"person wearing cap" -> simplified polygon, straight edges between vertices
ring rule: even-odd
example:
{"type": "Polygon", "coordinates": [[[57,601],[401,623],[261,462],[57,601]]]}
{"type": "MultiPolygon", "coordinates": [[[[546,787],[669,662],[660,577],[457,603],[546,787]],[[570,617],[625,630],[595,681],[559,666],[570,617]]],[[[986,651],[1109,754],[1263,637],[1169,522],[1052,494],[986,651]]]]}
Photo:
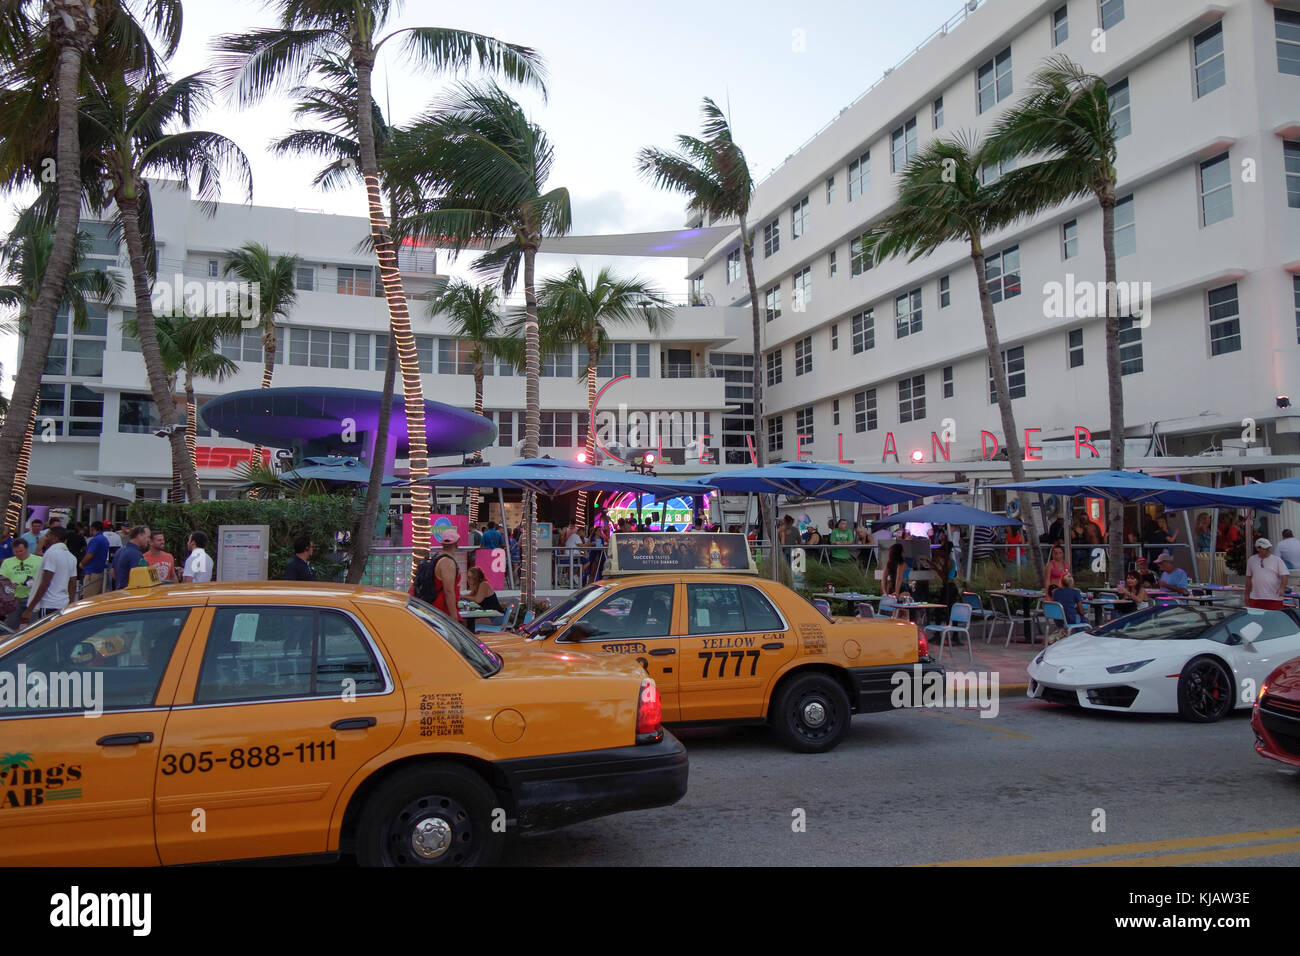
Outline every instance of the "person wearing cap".
{"type": "Polygon", "coordinates": [[[1137,573],[1141,582],[1145,588],[1152,588],[1157,586],[1157,578],[1153,571],[1149,568],[1147,558],[1140,555],[1136,558],[1134,569],[1137,573]]]}
{"type": "Polygon", "coordinates": [[[1246,585],[1247,607],[1281,611],[1288,571],[1286,563],[1272,552],[1272,541],[1262,537],[1255,540],[1255,554],[1248,559],[1246,566],[1246,585]]]}
{"type": "Polygon", "coordinates": [[[433,567],[434,589],[433,598],[429,603],[455,620],[460,621],[458,602],[461,589],[461,576],[456,554],[460,539],[458,531],[453,528],[441,533],[441,550],[433,559],[434,563],[433,567]]]}
{"type": "Polygon", "coordinates": [[[1162,588],[1184,595],[1189,593],[1189,578],[1185,571],[1176,567],[1173,555],[1165,550],[1157,556],[1157,564],[1161,570],[1159,578],[1159,583],[1162,588]]]}

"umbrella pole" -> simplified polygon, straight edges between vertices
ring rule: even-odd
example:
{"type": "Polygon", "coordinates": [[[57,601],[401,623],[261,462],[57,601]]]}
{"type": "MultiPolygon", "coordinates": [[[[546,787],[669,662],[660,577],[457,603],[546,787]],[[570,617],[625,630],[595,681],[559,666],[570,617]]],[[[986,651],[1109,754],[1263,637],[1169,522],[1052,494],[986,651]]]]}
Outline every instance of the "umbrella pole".
{"type": "Polygon", "coordinates": [[[511,550],[509,544],[510,539],[509,530],[505,517],[503,488],[498,487],[498,499],[500,515],[500,522],[503,533],[505,537],[505,553],[507,572],[507,580],[511,581],[515,581],[515,570],[511,558],[511,550]]]}
{"type": "Polygon", "coordinates": [[[1069,573],[1074,574],[1074,559],[1072,545],[1072,535],[1073,513],[1072,496],[1062,495],[1062,511],[1064,534],[1066,562],[1069,573]]]}
{"type": "Polygon", "coordinates": [[[1199,572],[1199,561],[1196,550],[1189,510],[1185,509],[1183,512],[1183,517],[1188,546],[1192,556],[1193,574],[1194,579],[1197,584],[1202,583],[1199,572]]]}
{"type": "Polygon", "coordinates": [[[973,559],[975,526],[971,525],[968,530],[967,553],[967,564],[966,577],[968,582],[971,581],[973,570],[973,559]]]}

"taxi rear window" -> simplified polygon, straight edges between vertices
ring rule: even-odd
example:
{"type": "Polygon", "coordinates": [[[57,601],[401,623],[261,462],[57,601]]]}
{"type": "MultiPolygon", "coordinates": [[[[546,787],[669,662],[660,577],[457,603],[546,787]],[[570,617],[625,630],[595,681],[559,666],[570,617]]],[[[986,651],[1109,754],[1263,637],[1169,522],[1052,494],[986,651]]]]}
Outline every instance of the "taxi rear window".
{"type": "Polygon", "coordinates": [[[437,609],[418,599],[411,599],[406,607],[442,637],[483,677],[489,677],[500,671],[503,665],[500,657],[474,637],[470,632],[437,609]]]}

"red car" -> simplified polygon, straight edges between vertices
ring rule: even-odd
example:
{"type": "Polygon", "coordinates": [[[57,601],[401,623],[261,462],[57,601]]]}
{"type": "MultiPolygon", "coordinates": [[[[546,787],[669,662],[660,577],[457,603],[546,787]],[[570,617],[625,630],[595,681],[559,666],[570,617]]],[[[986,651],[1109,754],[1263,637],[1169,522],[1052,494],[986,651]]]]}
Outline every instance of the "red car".
{"type": "Polygon", "coordinates": [[[1261,688],[1253,707],[1251,723],[1256,736],[1255,749],[1260,755],[1300,768],[1300,658],[1296,658],[1275,669],[1261,688]]]}

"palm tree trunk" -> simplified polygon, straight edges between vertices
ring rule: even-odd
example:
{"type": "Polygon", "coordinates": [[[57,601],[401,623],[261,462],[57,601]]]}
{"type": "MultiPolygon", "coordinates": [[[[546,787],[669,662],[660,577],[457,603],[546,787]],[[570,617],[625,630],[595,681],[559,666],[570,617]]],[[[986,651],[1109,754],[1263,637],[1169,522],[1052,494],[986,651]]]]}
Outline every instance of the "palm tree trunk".
{"type": "MultiPolygon", "coordinates": [[[[740,216],[742,251],[751,303],[752,332],[753,398],[755,455],[758,466],[763,468],[768,462],[765,417],[763,407],[764,372],[762,346],[762,321],[753,264],[753,251],[745,216],[740,216]]],[[[781,555],[776,542],[777,526],[776,495],[760,495],[759,502],[764,537],[769,549],[769,571],[772,581],[780,580],[781,555]]]]}
{"type": "MultiPolygon", "coordinates": [[[[525,413],[524,458],[535,458],[538,453],[540,428],[540,412],[539,379],[540,375],[539,334],[535,285],[535,259],[537,248],[536,238],[526,237],[523,247],[525,294],[525,413]]],[[[531,491],[523,493],[524,530],[522,543],[521,596],[525,609],[532,609],[535,597],[537,560],[536,545],[536,497],[531,491]]]]}
{"type": "MultiPolygon", "coordinates": [[[[273,327],[267,319],[261,336],[264,353],[264,366],[261,387],[263,389],[269,389],[272,384],[276,346],[273,327]]],[[[263,447],[257,443],[250,454],[251,460],[259,464],[261,463],[263,447]]],[[[255,491],[250,493],[250,497],[255,497],[255,491]]]]}
{"type": "Polygon", "coordinates": [[[367,193],[370,225],[392,329],[400,358],[408,439],[408,453],[411,488],[411,503],[413,538],[412,574],[429,551],[431,486],[421,481],[428,476],[428,456],[423,391],[417,352],[397,257],[382,203],[372,115],[371,76],[374,52],[362,48],[363,41],[359,40],[353,46],[353,58],[357,76],[357,98],[356,115],[360,160],[367,193]]]}
{"type": "MultiPolygon", "coordinates": [[[[26,498],[26,486],[29,470],[34,431],[36,424],[36,413],[38,409],[34,405],[28,427],[24,433],[21,451],[17,459],[11,495],[5,521],[5,532],[9,535],[15,536],[22,531],[23,506],[26,498]]],[[[7,414],[13,414],[11,409],[7,414]]]]}
{"type": "MultiPolygon", "coordinates": [[[[475,398],[474,410],[476,415],[483,417],[483,390],[484,368],[481,359],[474,364],[475,398]]],[[[472,532],[477,522],[477,518],[479,499],[479,488],[472,488],[469,495],[468,516],[468,524],[472,532]]],[[[476,465],[482,462],[482,449],[475,451],[472,459],[476,465]]]]}
{"type": "MultiPolygon", "coordinates": [[[[187,368],[185,375],[186,417],[185,441],[187,458],[194,470],[196,487],[201,496],[201,489],[197,477],[196,428],[196,398],[191,374],[187,368]]],[[[260,454],[256,461],[260,465],[260,454]]]]}
{"type": "Polygon", "coordinates": [[[138,198],[126,195],[126,187],[120,187],[115,198],[123,223],[123,236],[126,242],[130,259],[135,299],[136,318],[141,349],[153,397],[163,425],[170,428],[169,440],[173,462],[180,472],[184,491],[189,501],[199,501],[199,490],[194,463],[185,445],[185,432],[178,428],[172,391],[168,384],[160,352],[151,302],[151,293],[142,236],[140,232],[138,198]]]}
{"type": "Polygon", "coordinates": [[[16,487],[15,477],[22,448],[30,442],[40,385],[54,331],[56,314],[73,261],[81,203],[80,154],[78,125],[80,76],[83,54],[94,38],[94,24],[83,4],[64,0],[53,0],[50,26],[60,47],[57,78],[59,128],[56,151],[57,207],[53,244],[36,301],[27,314],[29,323],[9,408],[0,437],[0,501],[8,502],[5,520],[7,528],[18,529],[22,519],[23,490],[16,487]],[[64,29],[65,24],[73,24],[73,30],[64,29]]]}
{"type": "MultiPolygon", "coordinates": [[[[1018,483],[1026,480],[1022,451],[1010,397],[1005,367],[1003,363],[994,310],[988,287],[982,248],[978,236],[971,236],[971,256],[976,274],[987,350],[992,369],[998,405],[1012,477],[1018,483]]],[[[1025,494],[1017,493],[1021,519],[1024,524],[1032,568],[1040,579],[1043,574],[1043,561],[1038,539],[1037,525],[1025,494]]]]}
{"type": "Polygon", "coordinates": [[[369,482],[358,526],[353,536],[352,549],[346,580],[350,584],[360,584],[364,574],[377,524],[378,506],[382,491],[382,485],[398,359],[396,340],[390,335],[384,382],[381,394],[381,403],[372,454],[369,482]]]}
{"type": "MultiPolygon", "coordinates": [[[[598,360],[598,350],[588,342],[588,363],[585,371],[587,390],[587,432],[585,445],[588,464],[595,465],[595,449],[594,420],[597,388],[596,375],[598,360]]],[[[576,518],[588,531],[593,526],[588,514],[588,492],[584,489],[578,492],[576,511],[576,518]]]]}
{"type": "MultiPolygon", "coordinates": [[[[1115,199],[1113,184],[1109,184],[1099,197],[1103,216],[1103,239],[1106,292],[1105,336],[1110,424],[1110,470],[1123,470],[1125,466],[1125,430],[1122,367],[1120,353],[1120,319],[1116,292],[1117,272],[1114,239],[1114,223],[1115,199]]],[[[1123,549],[1123,502],[1111,501],[1108,506],[1107,539],[1109,567],[1121,582],[1125,568],[1123,549]]]]}

